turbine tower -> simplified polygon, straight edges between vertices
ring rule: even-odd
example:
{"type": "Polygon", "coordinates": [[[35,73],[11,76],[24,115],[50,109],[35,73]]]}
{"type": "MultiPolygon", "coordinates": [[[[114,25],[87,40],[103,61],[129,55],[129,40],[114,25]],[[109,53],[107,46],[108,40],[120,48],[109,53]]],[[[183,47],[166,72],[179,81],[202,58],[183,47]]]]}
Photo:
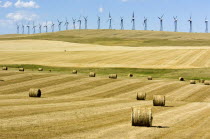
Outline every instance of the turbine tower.
{"type": "Polygon", "coordinates": [[[133,11],[133,13],[131,23],[133,23],[132,28],[132,30],[135,30],[135,16],[133,11]]]}
{"type": "Polygon", "coordinates": [[[85,21],[85,29],[87,29],[88,16],[84,17],[83,17],[85,21]]]}
{"type": "Polygon", "coordinates": [[[174,25],[175,27],[174,32],[178,32],[177,31],[178,20],[177,16],[172,18],[174,18],[174,25]]]}
{"type": "Polygon", "coordinates": [[[24,34],[25,27],[22,23],[22,34],[24,34]]]}
{"type": "Polygon", "coordinates": [[[121,18],[121,25],[120,23],[121,27],[121,30],[124,30],[124,21],[123,17],[119,17],[121,18]]]}
{"type": "Polygon", "coordinates": [[[36,32],[36,26],[33,21],[33,34],[37,33],[36,32]]]}
{"type": "Polygon", "coordinates": [[[158,17],[160,21],[160,31],[163,31],[163,16],[165,15],[160,16],[162,17],[158,17]]]}
{"type": "Polygon", "coordinates": [[[30,34],[30,23],[29,21],[27,26],[28,30],[28,34],[30,34]]]}
{"type": "Polygon", "coordinates": [[[53,33],[54,31],[54,27],[55,25],[53,21],[52,22],[51,27],[53,33]]]}
{"type": "Polygon", "coordinates": [[[147,19],[148,18],[144,17],[144,23],[143,21],[144,29],[145,30],[147,30],[147,19]]]}
{"type": "Polygon", "coordinates": [[[109,13],[109,20],[108,18],[109,24],[109,29],[112,29],[112,18],[110,12],[109,13]]]}
{"type": "Polygon", "coordinates": [[[44,27],[45,29],[46,27],[46,34],[48,31],[48,25],[46,20],[46,23],[44,27]]]}
{"type": "Polygon", "coordinates": [[[79,29],[81,29],[81,25],[82,21],[81,18],[80,20],[81,16],[78,21],[79,23],[79,29]]]}
{"type": "Polygon", "coordinates": [[[19,34],[19,27],[21,27],[17,24],[16,23],[17,29],[17,34],[19,34]]]}
{"type": "Polygon", "coordinates": [[[64,25],[65,27],[66,25],[66,30],[68,30],[69,23],[66,17],[66,21],[64,25]]]}
{"type": "Polygon", "coordinates": [[[99,16],[98,17],[97,23],[98,25],[98,29],[100,29],[100,22],[101,20],[99,16]]]}
{"type": "Polygon", "coordinates": [[[76,24],[75,26],[76,22],[76,19],[72,18],[73,24],[73,28],[76,29],[76,24]]]}
{"type": "Polygon", "coordinates": [[[62,21],[56,20],[58,21],[58,25],[59,31],[61,31],[61,27],[62,21]]]}
{"type": "Polygon", "coordinates": [[[43,25],[39,24],[39,33],[42,33],[42,26],[43,25]]]}
{"type": "Polygon", "coordinates": [[[190,19],[187,21],[190,22],[190,31],[189,31],[191,34],[192,30],[192,17],[190,15],[190,19]]]}
{"type": "Polygon", "coordinates": [[[205,21],[205,23],[206,27],[205,32],[208,33],[208,20],[206,16],[205,21]]]}

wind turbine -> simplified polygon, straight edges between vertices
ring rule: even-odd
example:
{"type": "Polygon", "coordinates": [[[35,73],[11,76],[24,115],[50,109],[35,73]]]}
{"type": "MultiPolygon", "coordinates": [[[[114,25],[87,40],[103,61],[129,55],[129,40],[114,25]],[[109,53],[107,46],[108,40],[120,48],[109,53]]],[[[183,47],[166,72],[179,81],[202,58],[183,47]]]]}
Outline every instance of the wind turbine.
{"type": "Polygon", "coordinates": [[[36,26],[33,21],[33,34],[37,33],[36,32],[36,26]]]}
{"type": "Polygon", "coordinates": [[[28,30],[28,34],[30,34],[30,23],[29,21],[27,26],[28,30]]]}
{"type": "Polygon", "coordinates": [[[144,23],[143,21],[144,29],[145,30],[147,30],[147,19],[148,18],[144,17],[144,23]]]}
{"type": "Polygon", "coordinates": [[[66,25],[66,30],[68,30],[69,23],[66,17],[66,21],[64,25],[65,27],[66,25]]]}
{"type": "Polygon", "coordinates": [[[61,30],[61,24],[64,22],[57,20],[58,22],[58,26],[60,32],[61,30]]]}
{"type": "Polygon", "coordinates": [[[133,11],[133,13],[131,23],[133,23],[132,30],[135,30],[135,16],[133,11]]]}
{"type": "Polygon", "coordinates": [[[17,29],[17,34],[19,34],[19,27],[21,27],[17,24],[16,23],[17,29]]]}
{"type": "Polygon", "coordinates": [[[101,20],[99,16],[98,17],[97,23],[98,25],[98,29],[100,29],[100,24],[101,20]]]}
{"type": "Polygon", "coordinates": [[[109,29],[112,29],[112,18],[110,12],[109,13],[109,20],[108,18],[109,24],[109,29]]]}
{"type": "Polygon", "coordinates": [[[54,27],[55,25],[53,21],[52,22],[51,27],[53,33],[54,31],[54,27]]]}
{"type": "Polygon", "coordinates": [[[205,21],[206,27],[205,32],[208,33],[208,20],[206,16],[205,21]]]}
{"type": "Polygon", "coordinates": [[[80,18],[82,17],[80,17],[77,22],[79,22],[79,29],[81,29],[81,25],[82,21],[80,18]]]}
{"type": "Polygon", "coordinates": [[[43,25],[39,24],[39,33],[42,33],[42,26],[43,25]]]}
{"type": "Polygon", "coordinates": [[[85,21],[85,29],[87,29],[87,26],[88,16],[84,17],[83,17],[85,21]]]}
{"type": "Polygon", "coordinates": [[[165,15],[160,16],[162,17],[158,17],[160,21],[160,31],[163,31],[163,16],[165,15]]]}
{"type": "Polygon", "coordinates": [[[76,19],[72,18],[73,24],[73,28],[76,29],[76,24],[75,26],[76,22],[76,19]]]}
{"type": "Polygon", "coordinates": [[[121,27],[121,30],[124,30],[124,21],[123,17],[119,17],[121,18],[121,25],[120,23],[121,27]]]}
{"type": "Polygon", "coordinates": [[[24,34],[25,27],[22,23],[22,34],[24,34]]]}
{"type": "Polygon", "coordinates": [[[46,34],[48,31],[48,24],[46,20],[46,23],[44,27],[45,29],[46,27],[46,34]]]}
{"type": "Polygon", "coordinates": [[[190,31],[189,31],[191,34],[192,30],[192,17],[190,15],[190,19],[187,21],[190,22],[190,31]]]}
{"type": "Polygon", "coordinates": [[[178,19],[177,16],[176,17],[172,17],[174,18],[174,22],[175,30],[173,31],[177,32],[178,19]]]}

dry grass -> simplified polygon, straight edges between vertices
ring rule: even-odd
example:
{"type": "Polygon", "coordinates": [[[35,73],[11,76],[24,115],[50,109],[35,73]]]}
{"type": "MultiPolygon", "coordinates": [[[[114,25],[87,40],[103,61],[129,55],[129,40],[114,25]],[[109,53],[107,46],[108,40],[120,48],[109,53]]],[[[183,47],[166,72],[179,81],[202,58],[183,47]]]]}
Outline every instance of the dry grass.
{"type": "Polygon", "coordinates": [[[140,47],[110,46],[105,46],[77,44],[70,43],[64,42],[32,40],[23,40],[19,41],[2,41],[0,44],[0,63],[5,65],[8,64],[31,64],[47,66],[62,67],[102,67],[110,67],[114,68],[118,67],[129,68],[142,68],[165,69],[172,69],[195,68],[206,68],[210,67],[210,47],[170,47],[172,46],[164,47],[156,47],[155,49],[152,47],[140,47]],[[68,52],[64,52],[65,49],[68,52]]]}
{"type": "MultiPolygon", "coordinates": [[[[186,137],[186,132],[190,138],[202,136],[209,136],[208,128],[209,124],[209,101],[210,96],[208,92],[210,91],[208,86],[200,85],[190,85],[186,82],[173,81],[169,80],[149,81],[145,79],[129,79],[110,80],[105,77],[88,78],[87,74],[75,76],[70,74],[46,73],[45,72],[34,74],[34,77],[29,81],[24,81],[26,75],[30,77],[30,72],[20,74],[24,74],[23,78],[15,79],[6,82],[0,86],[0,95],[0,118],[1,125],[0,130],[1,138],[76,138],[82,138],[86,137],[95,138],[129,138],[150,137],[157,138],[160,136],[163,138],[174,137],[179,132],[179,138],[186,137]],[[152,107],[152,97],[155,91],[155,95],[165,95],[168,97],[167,102],[167,107],[153,107],[153,112],[154,120],[151,128],[140,127],[132,127],[130,119],[130,110],[132,106],[152,107]],[[29,88],[40,88],[44,92],[41,99],[28,98],[28,92],[29,88]],[[147,101],[136,101],[136,92],[147,92],[147,101]],[[23,84],[14,85],[16,82],[19,82],[23,84]],[[177,98],[183,101],[176,101],[177,98]],[[37,77],[41,79],[38,82],[37,77]],[[179,94],[183,91],[182,95],[179,94]],[[164,129],[157,127],[163,127],[164,129]]],[[[0,71],[1,75],[5,74],[4,78],[20,75],[19,71],[9,75],[5,71],[0,71]]]]}
{"type": "Polygon", "coordinates": [[[70,31],[65,31],[53,33],[40,34],[30,35],[2,35],[0,36],[0,40],[19,40],[24,39],[45,40],[54,40],[68,42],[80,43],[91,44],[97,44],[111,46],[145,46],[209,46],[210,40],[210,35],[205,33],[181,33],[167,32],[151,31],[147,31],[119,30],[68,30],[70,31]]]}
{"type": "MultiPolygon", "coordinates": [[[[181,138],[210,138],[209,129],[210,100],[209,87],[205,85],[190,85],[189,82],[181,82],[177,81],[177,77],[184,77],[188,80],[205,79],[206,81],[209,77],[210,57],[209,34],[199,34],[141,31],[125,31],[103,30],[97,31],[93,30],[81,31],[76,30],[48,34],[19,36],[13,35],[0,36],[1,41],[0,46],[0,63],[4,66],[9,66],[9,71],[0,71],[0,75],[3,80],[0,84],[0,124],[1,122],[0,130],[1,138],[5,139],[12,138],[89,138],[172,138],[176,137],[181,138]],[[154,118],[152,128],[140,127],[132,127],[130,119],[130,108],[134,106],[145,108],[151,108],[154,95],[167,96],[167,107],[153,107],[153,113],[154,118]],[[44,92],[41,99],[29,98],[27,94],[30,88],[39,88],[44,92]],[[136,101],[136,92],[147,92],[147,101],[136,101]],[[119,80],[110,80],[106,77],[112,73],[118,73],[119,80]],[[97,73],[97,78],[88,78],[89,71],[97,73]],[[70,74],[73,69],[77,69],[81,74],[75,76],[70,74]],[[149,81],[145,79],[149,76],[155,77],[155,81],[149,81]],[[19,67],[25,68],[26,72],[16,72],[19,67]],[[38,73],[38,67],[43,67],[46,71],[38,73]],[[134,74],[135,78],[127,78],[128,73],[134,74]],[[70,42],[93,43],[91,44],[85,44],[67,43],[70,42]],[[152,46],[150,47],[125,47],[127,46],[152,46]],[[165,77],[174,79],[160,79],[158,77],[165,78],[165,77]],[[13,65],[7,64],[17,64],[15,70],[13,65]]],[[[146,109],[144,109],[144,114],[136,115],[144,118],[142,119],[144,126],[151,126],[151,121],[146,109]]],[[[165,98],[157,99],[160,103],[165,105],[165,98]]]]}

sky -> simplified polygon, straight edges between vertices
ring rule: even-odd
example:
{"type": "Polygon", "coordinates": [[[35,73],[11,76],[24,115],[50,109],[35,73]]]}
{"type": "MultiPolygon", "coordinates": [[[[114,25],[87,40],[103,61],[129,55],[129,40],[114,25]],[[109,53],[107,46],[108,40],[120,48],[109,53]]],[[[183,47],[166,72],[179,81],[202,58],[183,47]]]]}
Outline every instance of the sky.
{"type": "MultiPolygon", "coordinates": [[[[69,29],[73,29],[72,17],[78,20],[81,16],[82,24],[82,29],[84,29],[84,20],[83,16],[88,16],[88,29],[97,29],[97,16],[101,16],[101,29],[108,29],[109,25],[108,20],[109,13],[110,11],[113,20],[112,23],[112,29],[120,29],[120,17],[122,16],[124,19],[124,27],[127,31],[132,29],[132,25],[131,21],[133,11],[135,15],[136,30],[143,30],[143,23],[144,17],[148,17],[148,30],[160,30],[160,22],[158,17],[164,14],[163,21],[163,25],[164,31],[174,31],[174,23],[173,16],[178,16],[178,32],[189,32],[190,25],[188,21],[191,15],[192,16],[193,26],[193,32],[205,32],[205,19],[206,17],[210,19],[210,0],[0,0],[0,34],[13,34],[17,33],[16,24],[20,25],[23,24],[26,26],[28,24],[32,25],[34,21],[35,25],[41,24],[44,26],[46,23],[50,25],[53,21],[55,24],[55,31],[58,31],[57,20],[58,19],[64,22],[67,18],[69,22],[69,29]]],[[[64,23],[62,25],[62,30],[65,30],[64,23]]],[[[78,22],[76,22],[76,26],[78,29],[78,22]]],[[[39,32],[37,26],[36,33],[39,32]]],[[[22,32],[21,27],[19,32],[22,32]]],[[[32,28],[30,33],[33,33],[32,28]]],[[[25,34],[27,31],[25,28],[25,34]]],[[[44,28],[41,30],[44,31],[44,28]]],[[[51,31],[51,28],[48,29],[51,31]]]]}

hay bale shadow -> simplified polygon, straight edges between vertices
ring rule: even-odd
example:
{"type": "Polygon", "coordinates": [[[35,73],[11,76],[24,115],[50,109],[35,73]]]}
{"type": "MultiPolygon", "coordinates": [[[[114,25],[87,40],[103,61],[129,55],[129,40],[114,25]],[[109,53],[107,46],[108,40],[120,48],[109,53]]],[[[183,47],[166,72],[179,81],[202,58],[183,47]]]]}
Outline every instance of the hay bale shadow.
{"type": "Polygon", "coordinates": [[[173,106],[162,106],[165,107],[175,107],[173,106]]]}
{"type": "Polygon", "coordinates": [[[171,128],[168,126],[152,126],[150,127],[157,128],[171,128]]]}

